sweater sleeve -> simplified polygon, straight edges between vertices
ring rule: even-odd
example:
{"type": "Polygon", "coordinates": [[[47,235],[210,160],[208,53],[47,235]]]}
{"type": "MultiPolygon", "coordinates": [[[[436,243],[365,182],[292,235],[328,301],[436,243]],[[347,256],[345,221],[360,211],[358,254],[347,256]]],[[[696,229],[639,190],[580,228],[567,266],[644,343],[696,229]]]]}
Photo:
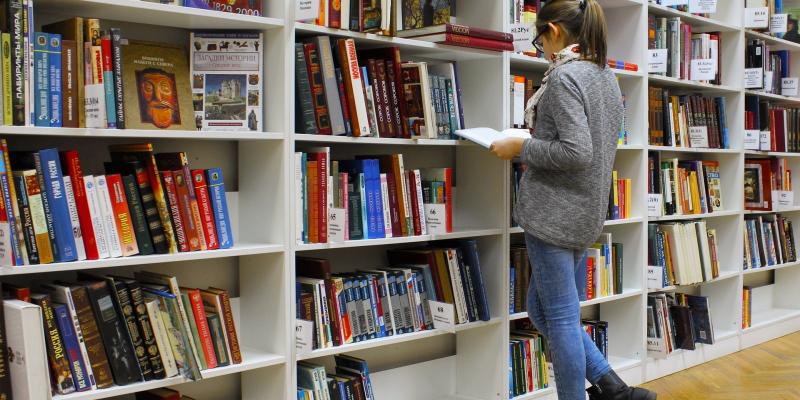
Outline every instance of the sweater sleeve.
{"type": "Polygon", "coordinates": [[[570,80],[568,76],[560,76],[549,84],[547,98],[542,100],[551,103],[546,106],[552,115],[557,134],[553,140],[545,140],[534,138],[525,140],[520,156],[522,162],[535,169],[569,171],[587,169],[591,164],[593,153],[591,135],[581,93],[576,84],[570,80]]]}

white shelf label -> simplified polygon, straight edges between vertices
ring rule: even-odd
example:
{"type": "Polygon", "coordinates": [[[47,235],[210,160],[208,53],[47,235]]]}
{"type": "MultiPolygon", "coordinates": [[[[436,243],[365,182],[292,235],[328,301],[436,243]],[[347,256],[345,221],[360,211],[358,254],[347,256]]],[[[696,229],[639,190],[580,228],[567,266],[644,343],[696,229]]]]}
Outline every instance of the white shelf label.
{"type": "Polygon", "coordinates": [[[717,0],[690,0],[689,3],[688,12],[693,14],[697,14],[716,13],[717,4],[717,0]]]}
{"type": "Polygon", "coordinates": [[[771,132],[769,131],[760,131],[760,150],[765,151],[770,151],[771,149],[771,132]]]}
{"type": "Polygon", "coordinates": [[[786,33],[788,29],[788,14],[774,14],[770,19],[769,28],[771,33],[786,33]]]}
{"type": "Polygon", "coordinates": [[[785,96],[798,96],[798,83],[800,80],[800,78],[794,77],[788,78],[782,78],[781,83],[781,94],[785,96]]]}
{"type": "Polygon", "coordinates": [[[778,208],[777,206],[778,211],[791,209],[794,205],[794,200],[793,191],[777,191],[778,196],[777,198],[777,202],[778,208]]]}
{"type": "Polygon", "coordinates": [[[693,126],[689,128],[689,132],[690,146],[694,148],[707,148],[709,147],[707,127],[705,126],[693,126]]]}
{"type": "Polygon", "coordinates": [[[648,72],[655,73],[663,73],[667,72],[668,49],[648,49],[648,72]]]}
{"type": "Polygon", "coordinates": [[[762,88],[764,83],[764,73],[763,68],[746,68],[744,72],[744,88],[749,89],[758,88],[762,88]]]}
{"type": "Polygon", "coordinates": [[[655,193],[657,194],[648,193],[648,200],[647,204],[648,214],[649,217],[658,217],[662,216],[663,202],[663,195],[655,193]]]}
{"type": "Polygon", "coordinates": [[[434,328],[453,332],[456,325],[454,308],[453,304],[429,300],[429,306],[433,321],[434,328]]]}
{"type": "Polygon", "coordinates": [[[346,241],[347,220],[346,215],[347,210],[343,208],[330,208],[328,215],[328,233],[330,242],[342,242],[346,241]]]}
{"type": "Polygon", "coordinates": [[[446,223],[446,206],[443,204],[424,204],[424,209],[427,227],[428,229],[428,234],[444,234],[448,233],[446,223]]]}
{"type": "Polygon", "coordinates": [[[714,59],[692,59],[691,62],[691,79],[696,81],[711,80],[715,79],[717,67],[716,68],[717,61],[714,59]]]}
{"type": "Polygon", "coordinates": [[[296,20],[301,21],[311,20],[315,19],[319,17],[319,12],[320,2],[315,0],[296,0],[296,7],[295,16],[296,20]]]}
{"type": "Polygon", "coordinates": [[[660,289],[664,287],[663,274],[663,266],[647,266],[647,287],[650,289],[660,289]]]}
{"type": "Polygon", "coordinates": [[[523,52],[532,51],[535,49],[532,42],[535,37],[536,31],[535,27],[532,23],[528,24],[520,23],[511,24],[509,32],[513,35],[514,52],[523,52]]]}
{"type": "Polygon", "coordinates": [[[687,5],[689,4],[689,0],[662,0],[661,3],[664,6],[670,7],[669,6],[687,5]]]}
{"type": "Polygon", "coordinates": [[[752,8],[745,8],[745,28],[768,28],[770,23],[769,14],[769,7],[754,7],[752,8]]]}
{"type": "Polygon", "coordinates": [[[760,130],[744,130],[744,150],[760,150],[760,130]]]}
{"type": "Polygon", "coordinates": [[[295,332],[295,343],[297,355],[309,353],[313,350],[313,323],[314,322],[300,319],[296,319],[295,332]]]}

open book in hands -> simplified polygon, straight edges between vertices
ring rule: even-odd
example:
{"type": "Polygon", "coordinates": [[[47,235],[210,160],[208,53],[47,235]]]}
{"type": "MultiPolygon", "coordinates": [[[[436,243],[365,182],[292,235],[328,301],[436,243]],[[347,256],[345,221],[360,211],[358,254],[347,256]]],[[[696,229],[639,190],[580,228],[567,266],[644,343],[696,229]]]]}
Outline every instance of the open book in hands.
{"type": "Polygon", "coordinates": [[[525,139],[530,138],[531,136],[528,129],[507,129],[502,131],[498,131],[492,128],[480,127],[481,128],[464,129],[455,131],[456,135],[480,145],[488,149],[494,141],[513,137],[525,139]]]}

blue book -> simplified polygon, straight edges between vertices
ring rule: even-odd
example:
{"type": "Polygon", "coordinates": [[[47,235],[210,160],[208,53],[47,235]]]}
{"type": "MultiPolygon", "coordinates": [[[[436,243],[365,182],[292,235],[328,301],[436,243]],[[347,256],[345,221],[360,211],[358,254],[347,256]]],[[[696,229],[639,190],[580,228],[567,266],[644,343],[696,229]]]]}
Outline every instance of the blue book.
{"type": "Polygon", "coordinates": [[[374,202],[375,222],[375,238],[386,238],[385,230],[382,191],[380,177],[380,169],[379,160],[375,159],[370,159],[366,160],[369,171],[372,184],[371,194],[372,192],[372,201],[374,202]]]}
{"type": "Polygon", "coordinates": [[[78,339],[76,334],[71,316],[65,304],[53,303],[53,308],[61,338],[66,354],[75,384],[77,391],[85,391],[91,389],[91,384],[85,363],[81,355],[78,339]]]}
{"type": "Polygon", "coordinates": [[[511,314],[515,313],[516,308],[515,301],[515,292],[516,270],[512,265],[510,268],[510,279],[509,284],[510,282],[509,299],[509,313],[511,314]]]}
{"type": "Polygon", "coordinates": [[[359,282],[360,294],[364,310],[368,323],[368,330],[371,330],[368,334],[368,339],[374,339],[378,337],[378,324],[376,316],[376,309],[372,299],[370,287],[372,286],[367,281],[367,277],[362,275],[357,277],[357,281],[359,282]]]}
{"type": "Polygon", "coordinates": [[[364,276],[365,288],[369,296],[371,310],[375,324],[377,337],[385,337],[386,335],[385,320],[384,322],[383,314],[378,312],[378,304],[380,300],[377,291],[375,290],[377,285],[373,285],[373,279],[374,275],[368,275],[370,274],[364,276]]]}
{"type": "Polygon", "coordinates": [[[48,57],[49,79],[50,115],[50,127],[62,127],[62,86],[61,77],[62,73],[61,60],[61,35],[57,34],[49,34],[49,40],[47,52],[48,57]]]}
{"type": "Polygon", "coordinates": [[[367,207],[366,178],[365,174],[361,173],[357,174],[358,179],[360,204],[361,224],[362,239],[369,239],[371,238],[368,233],[368,220],[367,207]]]}
{"type": "MultiPolygon", "coordinates": [[[[477,241],[474,239],[461,240],[461,247],[465,264],[469,266],[469,270],[474,287],[474,294],[476,299],[478,319],[482,321],[488,321],[490,318],[490,307],[480,264],[480,259],[478,254],[477,241]]],[[[586,279],[582,279],[584,286],[587,284],[586,279]]],[[[584,274],[581,276],[585,276],[585,270],[586,266],[584,263],[584,274]]],[[[583,293],[586,293],[585,288],[583,293]]]]}
{"type": "Polygon", "coordinates": [[[206,170],[206,174],[208,185],[209,195],[211,199],[211,204],[219,237],[219,249],[225,249],[233,247],[233,239],[226,197],[223,174],[221,168],[211,168],[206,170]]]}
{"type": "MultiPolygon", "coordinates": [[[[14,261],[14,265],[24,265],[26,256],[23,253],[20,238],[15,232],[16,223],[16,219],[13,212],[12,204],[12,200],[10,196],[10,183],[8,180],[8,176],[4,162],[0,162],[0,189],[2,189],[3,203],[4,201],[9,229],[8,235],[9,233],[12,254],[14,261]]],[[[0,157],[4,158],[6,156],[4,151],[0,150],[0,157]]]]}
{"type": "Polygon", "coordinates": [[[60,163],[58,149],[51,148],[38,151],[37,171],[41,168],[43,179],[40,183],[48,200],[52,217],[57,251],[54,250],[54,256],[58,262],[64,262],[77,260],[77,249],[73,234],[69,211],[64,186],[62,169],[60,163]]]}
{"type": "Polygon", "coordinates": [[[47,52],[49,40],[49,34],[41,32],[36,32],[34,39],[34,90],[34,125],[42,127],[50,127],[50,118],[49,75],[49,60],[47,52]]]}
{"type": "MultiPolygon", "coordinates": [[[[725,107],[725,102],[724,97],[716,97],[715,101],[717,105],[720,122],[721,139],[722,143],[722,147],[726,149],[730,148],[729,136],[727,124],[726,120],[725,107]]],[[[760,125],[756,124],[757,128],[760,125]]]]}
{"type": "Polygon", "coordinates": [[[363,159],[356,160],[345,160],[339,161],[340,171],[347,172],[353,174],[359,174],[363,176],[362,205],[365,212],[362,218],[364,221],[363,229],[365,233],[365,239],[385,238],[385,234],[383,220],[383,213],[380,183],[379,160],[363,159]]]}

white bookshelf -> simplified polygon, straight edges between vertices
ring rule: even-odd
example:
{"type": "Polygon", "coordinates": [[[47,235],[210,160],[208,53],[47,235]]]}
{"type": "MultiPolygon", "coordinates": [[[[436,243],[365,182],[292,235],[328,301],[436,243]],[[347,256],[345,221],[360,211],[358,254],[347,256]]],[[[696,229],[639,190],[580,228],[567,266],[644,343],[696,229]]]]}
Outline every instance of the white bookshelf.
{"type": "MultiPolygon", "coordinates": [[[[509,245],[523,241],[521,228],[510,228],[510,166],[477,146],[456,140],[353,138],[295,134],[293,42],[309,36],[326,35],[354,38],[359,48],[400,46],[403,59],[458,61],[467,127],[509,128],[509,76],[513,73],[540,79],[548,63],[525,55],[491,52],[332,29],[294,22],[294,0],[266,0],[263,17],[245,16],[130,0],[36,0],[36,26],[74,16],[101,18],[102,27],[121,27],[124,37],[186,44],[191,29],[252,29],[264,33],[264,131],[244,133],[0,127],[0,136],[7,137],[12,150],[48,147],[78,148],[86,171],[102,171],[101,158],[111,143],[152,141],[157,151],[186,151],[197,169],[220,165],[224,170],[236,240],[234,249],[1,269],[4,281],[27,283],[71,278],[76,271],[128,274],[139,269],[175,274],[182,285],[226,287],[235,298],[244,363],[204,372],[204,379],[193,383],[177,378],[56,397],[60,400],[109,398],[132,399],[135,392],[168,385],[201,399],[296,399],[296,361],[307,360],[331,366],[334,354],[349,353],[368,360],[378,400],[423,399],[508,400],[509,324],[526,314],[508,314],[509,245]],[[297,255],[329,258],[337,272],[386,264],[386,249],[413,246],[436,239],[476,238],[491,310],[491,321],[467,324],[452,331],[431,330],[299,354],[294,350],[294,260],[297,255]],[[334,158],[364,154],[403,153],[407,167],[450,166],[456,175],[454,233],[324,244],[296,244],[292,217],[294,208],[293,152],[320,146],[330,146],[334,158]]],[[[609,321],[609,361],[630,384],[639,384],[800,329],[800,307],[792,296],[800,287],[800,262],[742,271],[743,192],[743,159],[754,154],[795,158],[798,154],[743,151],[744,98],[752,92],[741,89],[746,39],[763,37],[774,46],[800,53],[800,45],[742,29],[743,7],[740,0],[718,1],[718,12],[710,18],[697,17],[639,0],[601,0],[609,22],[609,58],[638,64],[640,71],[615,71],[627,100],[626,119],[630,143],[619,147],[614,165],[622,177],[632,179],[634,199],[631,218],[606,222],[604,230],[624,245],[624,293],[581,303],[583,316],[609,321]],[[661,361],[646,357],[646,300],[647,222],[690,219],[686,217],[648,218],[645,207],[648,151],[657,151],[672,157],[713,159],[720,161],[726,210],[699,216],[718,231],[721,277],[699,285],[664,288],[710,296],[717,344],[674,353],[661,361]],[[647,145],[647,88],[651,85],[724,96],[731,149],[686,149],[647,145]],[[646,74],[647,15],[680,16],[697,31],[723,31],[723,85],[716,86],[646,74]],[[767,296],[753,312],[753,327],[741,329],[742,285],[774,282],[767,296]]],[[[506,1],[457,0],[458,21],[465,24],[503,30],[510,24],[506,1]]],[[[556,399],[551,387],[516,399],[556,399]]],[[[765,94],[776,102],[799,105],[800,99],[765,94]]],[[[800,206],[783,213],[800,226],[800,206]]]]}

